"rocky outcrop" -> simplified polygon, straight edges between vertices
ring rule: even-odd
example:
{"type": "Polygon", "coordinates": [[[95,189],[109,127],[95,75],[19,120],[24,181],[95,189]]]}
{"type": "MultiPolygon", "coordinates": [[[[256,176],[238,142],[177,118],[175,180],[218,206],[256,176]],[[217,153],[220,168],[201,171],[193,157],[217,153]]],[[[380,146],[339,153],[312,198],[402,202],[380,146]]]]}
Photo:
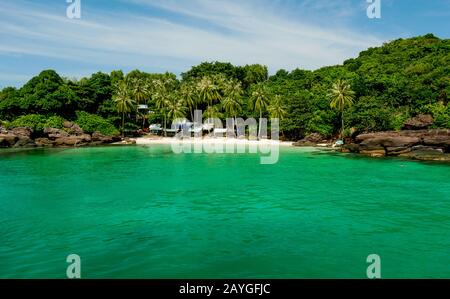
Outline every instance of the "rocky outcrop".
{"type": "Polygon", "coordinates": [[[358,135],[354,144],[347,144],[342,147],[342,152],[350,152],[359,153],[371,156],[401,156],[424,160],[450,160],[450,130],[407,130],[395,132],[381,132],[358,135]]]}
{"type": "Polygon", "coordinates": [[[82,129],[76,124],[69,122],[64,122],[64,129],[48,128],[44,129],[43,134],[41,133],[39,137],[33,138],[33,131],[28,128],[15,128],[8,130],[0,127],[0,147],[72,147],[108,144],[121,141],[121,138],[116,136],[107,136],[97,132],[93,133],[92,135],[84,133],[82,129]]]}
{"type": "Polygon", "coordinates": [[[434,122],[434,118],[430,115],[426,115],[422,114],[410,119],[404,123],[404,129],[407,130],[415,130],[428,129],[434,122]]]}
{"type": "Polygon", "coordinates": [[[0,131],[0,147],[34,147],[34,142],[31,137],[33,133],[32,129],[26,128],[15,128],[11,130],[7,130],[3,128],[0,131]]]}
{"type": "Polygon", "coordinates": [[[293,144],[295,146],[315,146],[322,143],[325,144],[329,143],[329,141],[327,140],[321,135],[317,133],[312,133],[304,138],[304,139],[298,141],[293,144]]]}

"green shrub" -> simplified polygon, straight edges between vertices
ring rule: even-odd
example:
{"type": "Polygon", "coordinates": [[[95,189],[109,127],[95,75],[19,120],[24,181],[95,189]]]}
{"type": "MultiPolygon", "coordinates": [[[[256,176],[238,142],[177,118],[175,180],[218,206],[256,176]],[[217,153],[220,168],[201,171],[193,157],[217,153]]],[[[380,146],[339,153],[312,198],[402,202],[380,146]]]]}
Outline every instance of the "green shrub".
{"type": "Polygon", "coordinates": [[[45,116],[44,115],[34,114],[30,114],[28,115],[22,116],[16,119],[11,123],[11,127],[28,127],[34,130],[35,131],[41,131],[45,128],[45,124],[47,120],[45,116]]]}
{"type": "Polygon", "coordinates": [[[64,119],[64,118],[55,115],[48,118],[45,123],[44,128],[54,128],[61,129],[65,126],[63,126],[65,120],[64,119]]]}
{"type": "Polygon", "coordinates": [[[37,132],[42,131],[46,128],[55,128],[59,129],[63,128],[63,124],[65,120],[59,116],[52,116],[47,118],[46,116],[37,114],[31,114],[23,116],[16,119],[10,123],[9,127],[28,127],[32,129],[37,132]]]}
{"type": "Polygon", "coordinates": [[[9,129],[10,125],[10,122],[8,121],[4,121],[0,120],[0,126],[6,129],[9,129]]]}
{"type": "Polygon", "coordinates": [[[442,102],[438,102],[438,103],[427,105],[425,109],[428,113],[432,114],[432,115],[434,119],[434,127],[439,128],[450,128],[450,108],[448,105],[444,105],[442,102]]]}
{"type": "Polygon", "coordinates": [[[77,118],[75,122],[87,133],[92,133],[97,131],[105,135],[118,135],[119,131],[110,122],[103,118],[99,116],[95,115],[82,111],[76,111],[77,118]]]}
{"type": "Polygon", "coordinates": [[[408,113],[404,112],[395,112],[397,113],[393,113],[391,123],[392,128],[397,131],[401,130],[403,128],[404,124],[410,117],[410,116],[408,113]]]}

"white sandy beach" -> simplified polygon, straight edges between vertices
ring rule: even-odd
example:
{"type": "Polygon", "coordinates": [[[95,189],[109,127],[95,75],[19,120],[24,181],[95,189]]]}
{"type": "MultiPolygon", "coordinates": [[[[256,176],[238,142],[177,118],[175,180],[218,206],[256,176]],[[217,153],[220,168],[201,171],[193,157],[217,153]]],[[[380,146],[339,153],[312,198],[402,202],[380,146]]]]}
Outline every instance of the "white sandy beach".
{"type": "Polygon", "coordinates": [[[260,140],[237,139],[229,138],[186,138],[182,140],[169,137],[140,137],[134,139],[137,145],[167,144],[171,144],[175,142],[179,144],[181,143],[188,144],[211,144],[218,145],[225,144],[254,145],[271,145],[288,146],[293,146],[293,142],[278,141],[266,139],[260,140]]]}

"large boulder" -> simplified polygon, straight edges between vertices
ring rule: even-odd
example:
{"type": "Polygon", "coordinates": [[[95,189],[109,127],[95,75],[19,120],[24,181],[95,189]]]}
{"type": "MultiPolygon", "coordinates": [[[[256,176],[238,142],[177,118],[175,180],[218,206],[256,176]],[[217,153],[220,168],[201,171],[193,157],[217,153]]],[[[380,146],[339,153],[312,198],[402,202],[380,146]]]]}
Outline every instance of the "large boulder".
{"type": "Polygon", "coordinates": [[[58,138],[60,138],[69,137],[69,133],[68,133],[64,130],[53,128],[45,128],[44,130],[44,134],[48,136],[49,139],[53,139],[54,140],[58,138]]]}
{"type": "Polygon", "coordinates": [[[430,115],[422,114],[408,120],[404,123],[404,129],[407,130],[417,130],[426,129],[430,127],[434,122],[434,118],[430,115]]]}
{"type": "Polygon", "coordinates": [[[0,147],[11,147],[15,145],[18,139],[19,139],[17,135],[9,134],[0,134],[0,147]]]}
{"type": "Polygon", "coordinates": [[[55,142],[54,141],[47,138],[37,138],[35,141],[36,146],[41,147],[51,147],[53,146],[55,142]]]}
{"type": "Polygon", "coordinates": [[[18,139],[16,143],[15,142],[14,147],[34,147],[35,145],[34,140],[27,136],[22,136],[18,135],[18,139]]]}
{"type": "Polygon", "coordinates": [[[409,156],[416,157],[420,156],[421,158],[440,155],[450,152],[450,130],[437,129],[435,130],[411,130],[383,132],[364,134],[359,135],[356,137],[357,151],[350,147],[345,148],[346,151],[363,153],[369,155],[381,155],[382,150],[384,150],[386,156],[409,156]]]}
{"type": "Polygon", "coordinates": [[[412,146],[421,142],[420,136],[408,136],[408,134],[402,134],[399,132],[381,132],[377,133],[362,134],[357,136],[355,141],[363,147],[407,147],[412,146]]]}
{"type": "Polygon", "coordinates": [[[10,130],[9,133],[15,135],[24,137],[28,137],[30,138],[33,132],[34,131],[30,128],[24,127],[18,127],[10,130]]]}
{"type": "Polygon", "coordinates": [[[80,126],[74,123],[69,121],[65,121],[63,124],[63,126],[67,132],[71,135],[83,135],[84,133],[84,132],[80,127],[80,126]]]}
{"type": "Polygon", "coordinates": [[[313,133],[306,136],[306,137],[301,140],[300,140],[295,143],[294,142],[294,146],[315,146],[320,143],[327,143],[328,141],[321,135],[317,133],[313,133]]]}
{"type": "Polygon", "coordinates": [[[96,144],[106,143],[104,144],[112,143],[116,142],[121,141],[121,138],[117,136],[111,136],[105,135],[99,132],[94,132],[92,135],[92,141],[98,143],[96,144]]]}
{"type": "Polygon", "coordinates": [[[73,136],[73,135],[66,137],[55,138],[54,145],[57,146],[83,146],[88,144],[92,141],[91,136],[87,134],[85,134],[78,136],[73,136]]]}

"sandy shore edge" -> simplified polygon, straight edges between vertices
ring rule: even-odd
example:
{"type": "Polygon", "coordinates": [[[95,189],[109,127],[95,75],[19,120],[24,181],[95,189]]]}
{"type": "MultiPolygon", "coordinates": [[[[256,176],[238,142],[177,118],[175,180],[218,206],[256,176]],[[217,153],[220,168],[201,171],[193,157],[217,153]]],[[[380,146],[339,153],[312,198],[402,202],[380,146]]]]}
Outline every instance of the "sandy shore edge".
{"type": "Polygon", "coordinates": [[[291,147],[293,146],[293,142],[280,141],[268,140],[254,140],[240,139],[218,138],[192,138],[180,140],[166,137],[162,138],[152,138],[141,137],[132,139],[136,141],[137,145],[167,144],[171,144],[174,142],[179,143],[190,144],[226,144],[261,145],[275,145],[291,147]]]}

